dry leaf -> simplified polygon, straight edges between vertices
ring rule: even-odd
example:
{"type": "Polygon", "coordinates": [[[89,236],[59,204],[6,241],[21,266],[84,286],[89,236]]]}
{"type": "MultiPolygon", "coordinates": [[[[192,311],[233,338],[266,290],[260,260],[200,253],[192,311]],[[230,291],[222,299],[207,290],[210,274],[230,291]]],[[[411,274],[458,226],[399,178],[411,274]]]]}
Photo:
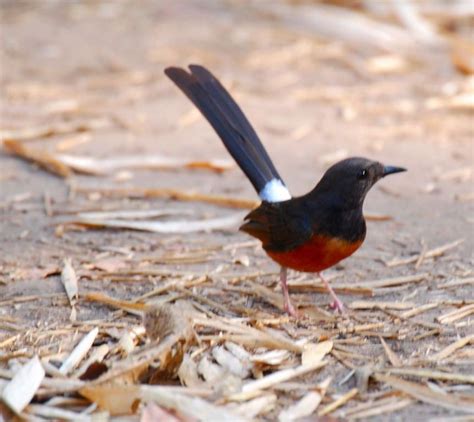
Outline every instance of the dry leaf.
{"type": "Polygon", "coordinates": [[[333,346],[333,342],[330,340],[325,341],[315,344],[311,343],[304,345],[304,349],[302,353],[302,358],[301,356],[303,366],[308,365],[308,366],[317,364],[317,363],[321,362],[324,357],[332,350],[333,346]]]}
{"type": "Polygon", "coordinates": [[[126,385],[123,383],[118,384],[110,383],[104,383],[106,384],[93,385],[89,385],[82,388],[78,391],[81,395],[97,405],[102,410],[107,410],[111,416],[122,415],[127,415],[135,413],[140,401],[140,395],[139,386],[133,385],[126,385]]]}
{"type": "Polygon", "coordinates": [[[69,302],[72,308],[76,304],[78,296],[78,288],[77,277],[74,269],[72,266],[72,262],[70,258],[66,258],[63,262],[63,268],[61,274],[61,280],[66,292],[69,302]]]}

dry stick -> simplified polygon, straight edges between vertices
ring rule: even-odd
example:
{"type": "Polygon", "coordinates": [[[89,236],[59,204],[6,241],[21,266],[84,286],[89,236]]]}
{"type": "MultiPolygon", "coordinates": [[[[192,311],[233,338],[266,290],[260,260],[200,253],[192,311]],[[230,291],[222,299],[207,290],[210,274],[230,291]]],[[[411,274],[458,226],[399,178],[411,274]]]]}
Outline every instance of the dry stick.
{"type": "Polygon", "coordinates": [[[401,320],[411,325],[417,325],[431,330],[434,329],[438,330],[438,332],[441,332],[446,331],[445,327],[441,326],[441,325],[423,321],[420,321],[413,319],[408,318],[394,312],[392,312],[386,309],[381,309],[381,311],[390,316],[401,320]]]}
{"type": "Polygon", "coordinates": [[[429,303],[418,307],[408,311],[403,312],[400,314],[400,318],[406,319],[432,309],[437,307],[441,304],[438,302],[434,302],[436,303],[429,303]]]}
{"type": "Polygon", "coordinates": [[[460,309],[455,310],[442,315],[436,318],[437,321],[443,324],[449,324],[472,314],[474,314],[474,304],[472,304],[460,308],[460,309]]]}
{"type": "Polygon", "coordinates": [[[437,406],[453,410],[470,413],[474,413],[474,400],[455,396],[451,394],[441,393],[434,391],[430,388],[420,384],[407,381],[389,375],[375,374],[374,377],[377,381],[383,382],[389,385],[393,388],[403,392],[421,401],[437,406]]]}
{"type": "Polygon", "coordinates": [[[134,198],[138,197],[151,198],[163,198],[184,201],[189,201],[210,203],[216,205],[224,206],[234,208],[251,209],[257,207],[260,202],[253,200],[242,199],[215,195],[208,195],[195,192],[177,190],[165,188],[161,189],[157,188],[153,189],[139,188],[110,188],[92,189],[85,187],[76,187],[76,192],[87,194],[93,192],[98,192],[104,196],[113,197],[130,197],[134,198]]]}
{"type": "Polygon", "coordinates": [[[393,351],[385,341],[382,337],[379,337],[380,341],[382,344],[386,354],[391,364],[395,367],[400,367],[402,364],[399,358],[393,351]]]}
{"type": "Polygon", "coordinates": [[[413,404],[413,400],[409,398],[390,397],[374,402],[364,403],[361,405],[344,412],[344,416],[350,418],[350,420],[354,420],[359,419],[367,420],[367,418],[380,415],[394,412],[412,404],[413,404]]]}
{"type": "MultiPolygon", "coordinates": [[[[459,239],[455,241],[427,251],[424,255],[424,259],[430,258],[434,258],[443,255],[447,251],[454,248],[464,242],[464,239],[459,239]]],[[[416,256],[408,258],[397,258],[385,263],[388,267],[392,267],[400,265],[403,265],[415,262],[419,259],[419,256],[416,256]]]]}
{"type": "Polygon", "coordinates": [[[425,243],[424,239],[421,239],[421,246],[422,248],[418,258],[415,264],[415,269],[417,269],[420,267],[424,260],[426,254],[427,248],[426,241],[425,243]]]}
{"type": "Polygon", "coordinates": [[[442,360],[446,358],[458,349],[463,347],[467,344],[471,342],[474,342],[474,334],[467,336],[456,341],[456,342],[452,343],[437,353],[433,355],[429,358],[430,360],[437,361],[442,360]]]}
{"type": "Polygon", "coordinates": [[[424,378],[435,379],[447,381],[455,381],[465,383],[474,384],[474,375],[470,375],[457,373],[449,373],[427,369],[421,368],[400,368],[387,368],[383,370],[384,373],[389,374],[405,375],[424,378]]]}
{"type": "Polygon", "coordinates": [[[331,413],[338,408],[345,404],[351,399],[358,394],[358,390],[357,388],[353,388],[348,392],[341,397],[330,404],[326,406],[318,412],[318,416],[323,416],[327,414],[331,413]]]}
{"type": "MultiPolygon", "coordinates": [[[[191,191],[185,191],[169,188],[141,188],[137,187],[125,188],[116,188],[112,187],[99,189],[95,188],[81,187],[75,186],[75,192],[87,194],[97,192],[104,196],[113,197],[130,197],[135,198],[139,197],[150,198],[163,198],[184,201],[202,202],[227,207],[243,209],[252,209],[260,206],[260,201],[216,195],[209,195],[191,191]]],[[[381,218],[378,214],[364,214],[366,219],[372,221],[385,221],[390,218],[385,217],[381,218]]]]}
{"type": "Polygon", "coordinates": [[[151,307],[150,305],[134,303],[134,302],[119,300],[115,299],[103,294],[99,293],[88,293],[82,296],[86,300],[93,301],[105,304],[125,311],[135,315],[141,316],[151,307]]]}
{"type": "Polygon", "coordinates": [[[10,140],[4,140],[4,148],[11,153],[24,159],[35,163],[42,167],[46,170],[60,177],[66,178],[72,175],[71,169],[55,158],[53,155],[41,150],[33,149],[26,146],[21,142],[10,140]]]}
{"type": "Polygon", "coordinates": [[[457,279],[451,280],[443,284],[437,285],[438,289],[448,289],[454,287],[456,287],[467,284],[474,284],[474,277],[468,277],[470,278],[461,279],[457,279]]]}

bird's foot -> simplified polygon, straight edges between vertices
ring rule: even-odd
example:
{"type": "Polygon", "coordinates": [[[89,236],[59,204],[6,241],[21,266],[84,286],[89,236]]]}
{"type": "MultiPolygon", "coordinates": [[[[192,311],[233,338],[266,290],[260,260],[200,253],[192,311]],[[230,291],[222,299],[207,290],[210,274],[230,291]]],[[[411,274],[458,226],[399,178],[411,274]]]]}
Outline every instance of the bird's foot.
{"type": "Polygon", "coordinates": [[[329,305],[331,309],[332,309],[340,313],[341,314],[345,314],[346,312],[343,302],[336,297],[333,302],[329,305]]]}
{"type": "Polygon", "coordinates": [[[289,315],[295,318],[298,318],[299,316],[298,311],[296,310],[290,300],[289,302],[285,302],[284,307],[284,311],[289,315]]]}

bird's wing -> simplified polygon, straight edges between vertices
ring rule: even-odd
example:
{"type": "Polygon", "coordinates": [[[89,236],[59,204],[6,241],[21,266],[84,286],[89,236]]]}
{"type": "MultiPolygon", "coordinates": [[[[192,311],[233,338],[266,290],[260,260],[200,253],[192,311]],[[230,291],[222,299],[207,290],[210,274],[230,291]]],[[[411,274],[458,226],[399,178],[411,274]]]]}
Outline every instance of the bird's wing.
{"type": "Polygon", "coordinates": [[[249,213],[245,218],[245,222],[239,229],[262,241],[262,245],[265,250],[279,252],[291,250],[299,246],[311,238],[313,232],[309,218],[302,213],[295,212],[299,207],[289,206],[292,201],[276,203],[271,203],[263,201],[260,206],[249,213]]]}

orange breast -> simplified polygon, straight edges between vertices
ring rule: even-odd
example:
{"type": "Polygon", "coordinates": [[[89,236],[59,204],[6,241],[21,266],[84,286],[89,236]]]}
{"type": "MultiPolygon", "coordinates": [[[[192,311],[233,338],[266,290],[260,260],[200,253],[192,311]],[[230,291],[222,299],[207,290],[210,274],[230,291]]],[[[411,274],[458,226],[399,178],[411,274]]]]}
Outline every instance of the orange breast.
{"type": "Polygon", "coordinates": [[[306,243],[290,251],[281,252],[265,251],[274,261],[285,267],[304,272],[320,272],[334,265],[343,259],[354,253],[363,243],[363,239],[355,242],[350,242],[340,239],[323,236],[315,235],[306,243]]]}

